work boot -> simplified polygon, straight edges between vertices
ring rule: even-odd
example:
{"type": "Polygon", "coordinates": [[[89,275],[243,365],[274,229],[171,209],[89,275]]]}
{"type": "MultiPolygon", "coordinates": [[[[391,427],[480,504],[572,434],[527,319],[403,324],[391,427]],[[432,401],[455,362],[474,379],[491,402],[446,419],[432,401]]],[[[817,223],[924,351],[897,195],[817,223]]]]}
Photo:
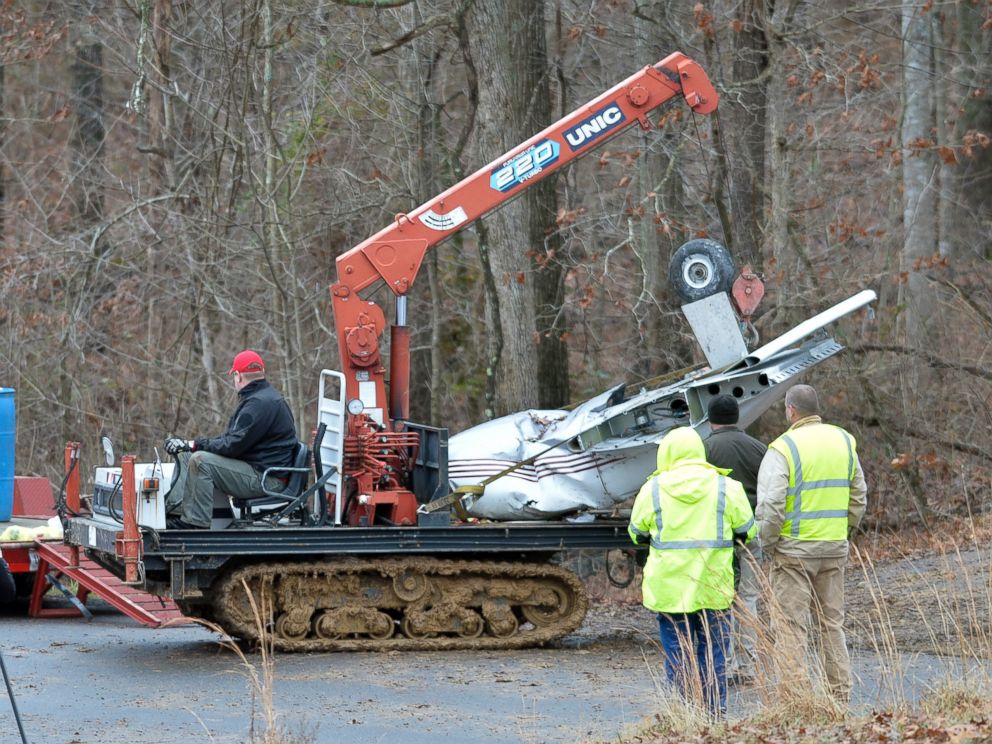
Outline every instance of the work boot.
{"type": "Polygon", "coordinates": [[[741,687],[753,685],[755,682],[755,677],[754,673],[743,669],[739,669],[727,674],[728,685],[741,687]]]}
{"type": "Polygon", "coordinates": [[[171,516],[166,519],[167,529],[194,530],[210,529],[208,526],[202,526],[186,522],[179,516],[171,516]]]}

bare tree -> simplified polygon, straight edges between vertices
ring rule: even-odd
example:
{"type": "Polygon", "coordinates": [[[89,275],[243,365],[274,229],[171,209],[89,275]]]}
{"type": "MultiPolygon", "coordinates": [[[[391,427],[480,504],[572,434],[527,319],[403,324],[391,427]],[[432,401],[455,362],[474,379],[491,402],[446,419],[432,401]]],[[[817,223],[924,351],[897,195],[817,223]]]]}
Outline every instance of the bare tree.
{"type": "Polygon", "coordinates": [[[935,309],[934,289],[921,270],[921,262],[938,251],[938,225],[939,167],[932,138],[936,123],[934,117],[934,89],[931,83],[935,73],[933,55],[935,14],[927,7],[915,2],[905,2],[902,7],[902,16],[904,60],[903,87],[904,104],[901,136],[903,151],[903,218],[904,240],[902,255],[902,270],[908,275],[903,287],[901,305],[905,306],[905,332],[912,345],[926,346],[931,333],[931,323],[935,309]]]}
{"type": "MultiPolygon", "coordinates": [[[[551,177],[526,191],[521,198],[484,220],[484,225],[479,231],[480,249],[491,290],[486,297],[491,338],[488,371],[498,396],[490,401],[490,416],[539,405],[541,401],[541,374],[549,376],[547,395],[563,402],[562,383],[567,391],[567,372],[562,369],[563,353],[559,332],[553,328],[546,331],[547,353],[542,367],[540,349],[543,342],[535,308],[538,299],[535,266],[542,257],[546,260],[545,236],[553,230],[555,209],[555,179],[551,177]]],[[[476,0],[467,18],[470,48],[479,84],[479,105],[477,123],[477,150],[483,163],[496,158],[550,123],[550,108],[543,4],[522,0],[476,0]]],[[[560,295],[553,265],[544,265],[541,317],[546,317],[560,295]]]]}

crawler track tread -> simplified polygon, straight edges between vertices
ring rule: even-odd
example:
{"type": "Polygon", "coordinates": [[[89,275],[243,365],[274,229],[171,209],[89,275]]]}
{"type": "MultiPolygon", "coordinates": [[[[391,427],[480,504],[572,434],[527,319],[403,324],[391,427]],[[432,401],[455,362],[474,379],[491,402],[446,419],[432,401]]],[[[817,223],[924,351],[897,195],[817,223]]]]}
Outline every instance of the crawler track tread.
{"type": "Polygon", "coordinates": [[[281,629],[271,635],[276,648],[283,651],[495,650],[542,646],[579,628],[589,604],[582,582],[570,571],[550,563],[445,559],[429,557],[373,559],[352,558],[310,562],[255,563],[236,568],[222,577],[214,587],[211,615],[230,636],[258,641],[258,625],[243,586],[251,586],[257,605],[266,607],[268,627],[281,629]],[[350,637],[326,638],[316,634],[317,619],[322,611],[346,624],[365,611],[375,617],[377,635],[381,634],[384,613],[396,623],[392,637],[374,638],[360,632],[342,634],[350,637]],[[465,630],[462,635],[446,635],[454,630],[417,637],[417,618],[456,617],[455,627],[465,630]],[[560,613],[541,599],[554,595],[561,603],[560,613]],[[416,597],[423,582],[431,588],[428,595],[416,597]],[[406,579],[395,591],[388,588],[406,579]]]}

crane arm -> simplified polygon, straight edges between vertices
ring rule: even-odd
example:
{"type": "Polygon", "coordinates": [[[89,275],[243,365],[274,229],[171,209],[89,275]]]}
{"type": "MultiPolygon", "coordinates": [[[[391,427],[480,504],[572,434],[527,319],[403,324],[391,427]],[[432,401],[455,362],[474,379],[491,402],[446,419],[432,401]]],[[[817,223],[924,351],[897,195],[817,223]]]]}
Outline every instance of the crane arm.
{"type": "Polygon", "coordinates": [[[528,187],[598,147],[636,123],[649,130],[648,113],[680,94],[692,110],[706,115],[716,109],[718,97],[704,70],[694,61],[677,51],[654,65],[646,67],[409,213],[397,215],[393,223],[342,255],[336,260],[337,282],[330,288],[348,400],[361,399],[363,409],[382,426],[407,417],[409,362],[409,340],[405,326],[405,297],[415,281],[426,251],[512,199],[528,187]],[[385,327],[385,316],[376,303],[359,298],[359,292],[381,281],[397,296],[397,321],[392,330],[390,411],[386,417],[384,371],[381,363],[378,340],[385,327]]]}

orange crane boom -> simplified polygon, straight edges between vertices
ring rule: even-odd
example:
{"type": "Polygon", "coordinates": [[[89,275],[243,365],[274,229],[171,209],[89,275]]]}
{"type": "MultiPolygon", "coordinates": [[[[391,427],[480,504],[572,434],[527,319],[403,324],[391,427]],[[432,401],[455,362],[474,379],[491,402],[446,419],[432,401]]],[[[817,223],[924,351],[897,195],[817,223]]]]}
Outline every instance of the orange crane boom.
{"type": "Polygon", "coordinates": [[[390,521],[403,524],[413,519],[414,500],[396,472],[403,469],[398,449],[416,444],[402,431],[409,412],[409,329],[406,323],[406,296],[413,285],[428,250],[519,195],[523,190],[600,146],[636,123],[650,130],[649,112],[680,95],[692,110],[706,115],[716,109],[718,97],[705,72],[696,62],[677,52],[629,77],[408,214],[398,214],[393,223],[337,258],[337,281],[330,289],[348,407],[345,474],[355,479],[364,503],[373,509],[377,500],[390,507],[390,521]],[[396,296],[395,321],[390,330],[390,388],[387,408],[386,375],[379,340],[386,327],[385,316],[379,305],[360,296],[360,292],[382,281],[396,296]]]}

